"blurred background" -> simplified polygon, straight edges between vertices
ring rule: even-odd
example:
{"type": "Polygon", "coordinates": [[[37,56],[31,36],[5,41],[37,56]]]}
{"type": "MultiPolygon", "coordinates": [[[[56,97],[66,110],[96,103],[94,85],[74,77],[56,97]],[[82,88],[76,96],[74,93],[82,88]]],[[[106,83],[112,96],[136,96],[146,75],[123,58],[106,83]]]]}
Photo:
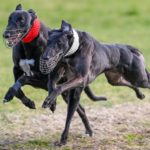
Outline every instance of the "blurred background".
{"type": "MultiPolygon", "coordinates": [[[[9,103],[6,105],[2,104],[2,100],[5,94],[8,89],[14,82],[12,70],[13,66],[12,59],[12,50],[5,47],[2,37],[2,34],[7,24],[8,17],[12,11],[14,11],[17,4],[21,3],[24,9],[27,10],[31,8],[37,13],[38,18],[51,28],[60,28],[61,20],[63,19],[71,23],[74,28],[85,31],[89,33],[98,40],[103,42],[110,43],[115,43],[130,44],[138,48],[143,54],[145,58],[146,65],[150,72],[150,4],[150,0],[114,0],[48,0],[14,0],[8,1],[4,0],[0,0],[0,36],[1,34],[0,43],[0,117],[0,121],[2,121],[3,123],[4,115],[12,113],[17,114],[23,111],[27,114],[34,113],[23,105],[20,101],[15,98],[9,103]]],[[[147,89],[142,90],[146,97],[142,102],[136,98],[134,91],[128,88],[124,87],[113,87],[107,83],[106,79],[102,74],[90,85],[94,93],[98,95],[105,95],[108,99],[108,101],[95,103],[91,102],[83,92],[81,102],[84,106],[93,108],[110,108],[114,107],[119,104],[124,104],[129,103],[134,105],[138,103],[142,107],[150,101],[149,97],[150,93],[147,89]]],[[[25,86],[23,89],[28,97],[35,101],[38,110],[43,111],[40,107],[47,94],[47,92],[43,90],[33,88],[29,86],[25,86]]],[[[58,104],[62,108],[66,108],[65,103],[63,102],[61,97],[59,97],[58,104]]],[[[36,113],[39,113],[37,109],[36,113]]]]}

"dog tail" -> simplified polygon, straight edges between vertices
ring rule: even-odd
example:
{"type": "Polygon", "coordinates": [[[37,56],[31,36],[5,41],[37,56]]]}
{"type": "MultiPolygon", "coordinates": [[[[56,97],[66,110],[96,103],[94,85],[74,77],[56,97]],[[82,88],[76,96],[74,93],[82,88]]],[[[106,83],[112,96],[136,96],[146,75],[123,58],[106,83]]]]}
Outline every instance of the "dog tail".
{"type": "Polygon", "coordinates": [[[93,101],[103,101],[107,100],[107,98],[103,96],[95,96],[91,90],[89,86],[86,86],[84,90],[88,97],[93,101]]]}

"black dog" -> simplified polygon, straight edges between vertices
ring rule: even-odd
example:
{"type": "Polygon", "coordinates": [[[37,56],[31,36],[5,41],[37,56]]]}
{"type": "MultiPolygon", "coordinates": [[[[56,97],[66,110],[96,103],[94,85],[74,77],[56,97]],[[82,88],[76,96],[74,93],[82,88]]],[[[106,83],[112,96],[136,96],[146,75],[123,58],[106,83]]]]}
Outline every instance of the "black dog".
{"type": "MultiPolygon", "coordinates": [[[[48,34],[49,28],[48,28],[42,23],[38,20],[36,15],[34,11],[30,9],[29,11],[22,10],[22,6],[20,4],[16,6],[16,10],[11,13],[8,20],[8,24],[6,29],[2,36],[6,39],[6,43],[9,47],[13,47],[13,60],[14,64],[13,71],[14,77],[16,82],[18,78],[25,75],[27,76],[34,75],[34,77],[30,84],[35,87],[46,89],[47,80],[47,76],[42,75],[39,71],[39,58],[42,52],[46,46],[47,44],[48,34]],[[32,32],[34,30],[38,32],[33,33],[33,36],[28,34],[28,31],[30,34],[30,30],[32,32]],[[25,37],[27,37],[23,40],[21,40],[25,37]],[[39,81],[44,81],[42,82],[37,82],[39,81]]],[[[35,103],[28,98],[27,98],[21,89],[19,89],[15,96],[21,100],[23,104],[28,107],[34,109],[35,107],[35,103]]],[[[4,102],[10,101],[13,98],[15,91],[13,88],[10,88],[6,95],[5,94],[4,102]]]]}
{"type": "Polygon", "coordinates": [[[44,102],[43,105],[44,108],[49,107],[54,104],[56,99],[58,95],[67,90],[71,89],[70,98],[66,123],[65,128],[63,132],[60,140],[59,145],[66,143],[67,138],[71,120],[74,113],[78,105],[80,99],[80,95],[83,89],[90,83],[99,75],[104,72],[110,84],[114,85],[127,86],[133,89],[136,93],[138,98],[142,99],[145,96],[139,91],[138,87],[145,88],[150,88],[150,76],[148,72],[145,67],[143,55],[137,49],[133,47],[128,45],[116,44],[106,44],[99,42],[85,32],[77,31],[72,28],[70,24],[63,21],[60,29],[51,31],[49,35],[49,40],[48,45],[46,49],[41,57],[40,66],[41,71],[44,73],[49,73],[57,66],[63,62],[66,64],[65,71],[66,72],[65,76],[68,77],[65,83],[59,84],[53,90],[49,92],[49,95],[44,102]],[[48,70],[47,72],[44,70],[48,70]]]}
{"type": "MultiPolygon", "coordinates": [[[[31,108],[35,108],[35,103],[28,98],[27,98],[23,92],[20,88],[24,85],[31,85],[31,86],[43,89],[48,90],[47,84],[48,84],[48,75],[43,75],[39,70],[39,60],[40,56],[46,48],[47,44],[49,28],[39,21],[34,11],[30,9],[30,10],[27,11],[23,10],[21,5],[17,5],[16,10],[10,14],[7,27],[6,30],[3,35],[6,40],[9,47],[13,47],[13,56],[14,66],[13,71],[15,80],[15,84],[8,91],[5,96],[4,101],[5,102],[7,102],[11,100],[15,96],[21,100],[27,107],[31,108]]],[[[77,110],[85,126],[87,133],[91,134],[92,132],[87,118],[84,109],[80,104],[77,110]]],[[[94,96],[89,87],[87,86],[84,91],[93,101],[102,100],[106,100],[106,98],[104,97],[98,97],[94,96]]],[[[70,93],[69,91],[62,93],[63,98],[67,103],[69,98],[70,93]]],[[[58,81],[61,75],[61,71],[59,71],[54,75],[57,76],[58,81]]],[[[55,82],[54,79],[53,82],[55,82]]],[[[50,85],[49,87],[53,85],[50,85]]]]}

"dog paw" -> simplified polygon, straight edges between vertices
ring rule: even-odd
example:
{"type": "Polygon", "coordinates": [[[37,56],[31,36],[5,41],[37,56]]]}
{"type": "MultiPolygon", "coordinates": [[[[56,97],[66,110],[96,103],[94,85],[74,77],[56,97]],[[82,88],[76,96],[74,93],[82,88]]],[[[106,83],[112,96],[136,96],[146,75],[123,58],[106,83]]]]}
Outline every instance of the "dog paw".
{"type": "Polygon", "coordinates": [[[31,109],[36,109],[36,107],[34,101],[32,101],[29,99],[28,98],[28,102],[24,103],[23,104],[27,107],[31,109]]]}
{"type": "Polygon", "coordinates": [[[102,97],[102,100],[107,101],[107,97],[102,97]]]}
{"type": "Polygon", "coordinates": [[[139,93],[138,95],[137,93],[137,97],[142,100],[143,98],[144,100],[145,96],[143,93],[139,93]]]}
{"type": "Polygon", "coordinates": [[[49,107],[50,110],[54,113],[54,112],[56,109],[56,101],[54,101],[49,107]]]}
{"type": "Polygon", "coordinates": [[[48,97],[47,97],[43,104],[42,103],[42,108],[49,108],[54,114],[54,112],[56,109],[56,100],[53,100],[48,97]]]}
{"type": "Polygon", "coordinates": [[[91,137],[93,136],[93,133],[91,129],[87,130],[86,129],[85,134],[91,137]]]}
{"type": "Polygon", "coordinates": [[[56,108],[56,98],[58,95],[58,90],[56,90],[52,92],[45,100],[42,105],[42,108],[50,108],[51,111],[54,112],[56,108]]]}
{"type": "Polygon", "coordinates": [[[49,95],[44,101],[42,105],[42,108],[48,108],[50,104],[50,100],[51,101],[49,97],[49,95]]]}
{"type": "Polygon", "coordinates": [[[11,101],[15,95],[16,91],[12,88],[9,88],[9,89],[4,98],[3,103],[5,103],[11,101]]]}
{"type": "Polygon", "coordinates": [[[43,103],[42,106],[42,108],[47,108],[49,103],[47,99],[48,98],[46,98],[43,103]]]}
{"type": "Polygon", "coordinates": [[[98,97],[98,101],[107,101],[107,97],[103,96],[99,96],[101,97],[98,97]]]}
{"type": "Polygon", "coordinates": [[[64,141],[58,141],[54,142],[54,146],[59,147],[60,147],[66,144],[66,140],[64,141]]]}
{"type": "Polygon", "coordinates": [[[3,99],[3,103],[5,103],[10,102],[6,99],[3,99]]]}

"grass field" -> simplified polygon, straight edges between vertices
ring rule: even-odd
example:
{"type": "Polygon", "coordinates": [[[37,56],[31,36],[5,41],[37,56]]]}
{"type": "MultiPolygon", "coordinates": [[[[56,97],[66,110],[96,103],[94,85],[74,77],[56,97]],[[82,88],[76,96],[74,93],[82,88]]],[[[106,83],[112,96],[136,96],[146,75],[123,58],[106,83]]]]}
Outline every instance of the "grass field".
{"type": "MultiPolygon", "coordinates": [[[[0,11],[0,33],[1,35],[6,26],[8,17],[18,3],[21,3],[25,9],[34,9],[41,20],[51,28],[58,28],[62,19],[66,20],[71,23],[73,27],[89,32],[92,35],[98,40],[110,43],[127,43],[135,46],[141,50],[146,60],[146,67],[150,70],[150,29],[150,0],[125,0],[127,1],[119,0],[73,0],[54,0],[26,0],[22,1],[16,0],[9,1],[1,0],[0,11]]],[[[94,103],[90,101],[84,93],[82,94],[81,103],[85,106],[94,134],[92,138],[84,136],[84,128],[79,118],[76,113],[71,126],[68,144],[58,149],[67,150],[80,150],[150,150],[150,92],[146,89],[142,90],[146,97],[143,101],[138,100],[132,90],[124,87],[113,87],[108,84],[104,76],[102,75],[91,84],[93,91],[98,95],[106,95],[109,101],[105,102],[98,102],[94,103]]],[[[41,109],[42,102],[48,93],[39,89],[35,89],[29,86],[25,86],[23,89],[28,97],[35,101],[37,108],[36,110],[30,110],[22,105],[20,101],[15,98],[9,103],[5,105],[2,102],[4,95],[8,89],[13,83],[13,78],[12,69],[13,65],[12,60],[12,53],[11,49],[7,49],[4,44],[2,38],[0,38],[0,101],[0,150],[22,149],[27,150],[27,149],[31,150],[36,149],[40,150],[55,149],[52,144],[55,140],[59,138],[64,126],[66,111],[66,106],[60,96],[59,98],[56,112],[53,114],[48,110],[41,109]]]]}

